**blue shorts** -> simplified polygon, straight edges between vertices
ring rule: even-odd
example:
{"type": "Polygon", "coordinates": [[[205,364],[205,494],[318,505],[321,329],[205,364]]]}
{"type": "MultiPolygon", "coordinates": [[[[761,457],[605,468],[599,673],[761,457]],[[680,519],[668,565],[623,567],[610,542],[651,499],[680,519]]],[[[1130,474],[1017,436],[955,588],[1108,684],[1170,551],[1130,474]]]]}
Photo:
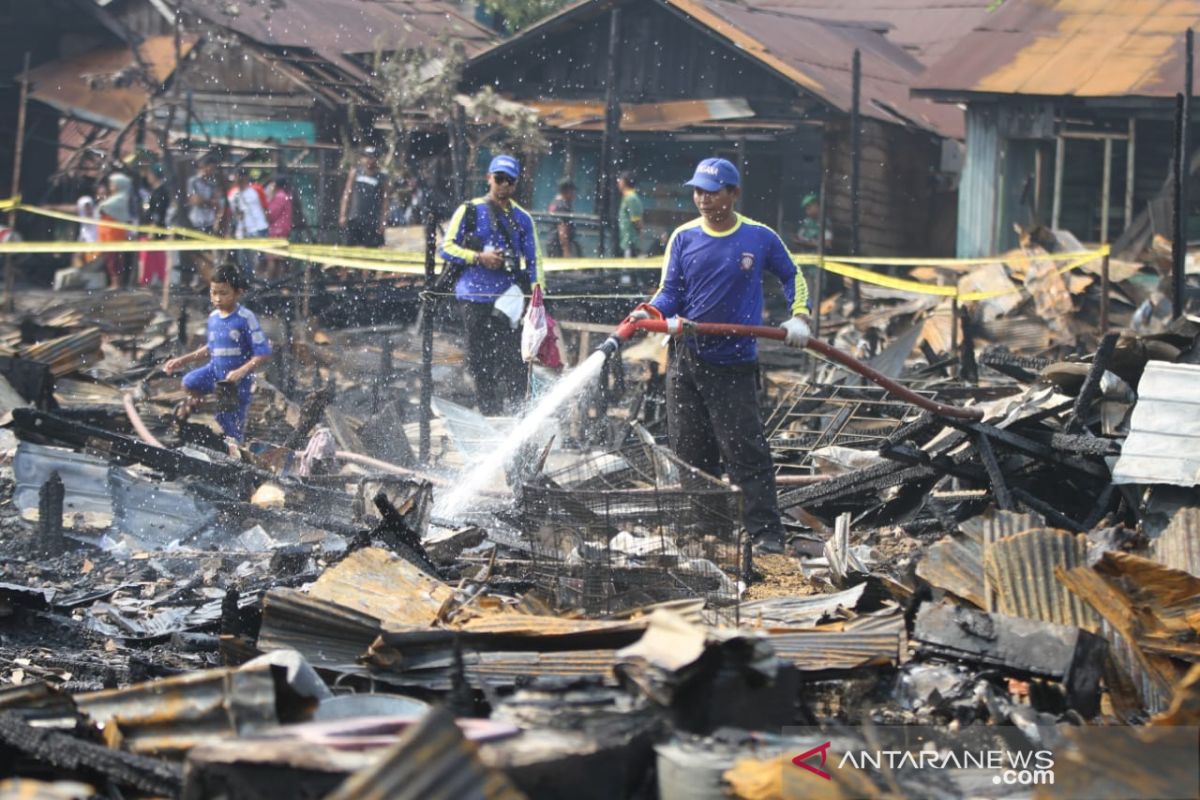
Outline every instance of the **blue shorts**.
{"type": "MultiPolygon", "coordinates": [[[[238,383],[238,409],[234,411],[219,411],[215,416],[225,434],[240,442],[244,440],[245,423],[253,389],[254,380],[252,375],[248,375],[238,383]]],[[[184,388],[194,394],[213,394],[220,379],[211,362],[185,374],[182,380],[184,388]]]]}

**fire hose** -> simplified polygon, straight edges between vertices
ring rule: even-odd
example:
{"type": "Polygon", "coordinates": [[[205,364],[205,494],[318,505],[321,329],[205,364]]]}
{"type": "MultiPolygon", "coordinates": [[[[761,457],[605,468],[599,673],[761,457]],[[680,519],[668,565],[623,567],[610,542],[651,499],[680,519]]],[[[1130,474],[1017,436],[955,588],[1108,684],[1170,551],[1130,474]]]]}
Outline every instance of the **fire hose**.
{"type": "MultiPolygon", "coordinates": [[[[599,349],[611,355],[638,330],[657,333],[752,337],[782,341],[786,338],[786,332],[780,327],[684,321],[676,318],[671,320],[659,319],[624,320],[599,349]]],[[[935,401],[914,392],[859,360],[816,338],[810,337],[805,344],[806,348],[861,375],[902,400],[941,416],[967,420],[979,420],[984,415],[980,409],[964,408],[935,401]]]]}

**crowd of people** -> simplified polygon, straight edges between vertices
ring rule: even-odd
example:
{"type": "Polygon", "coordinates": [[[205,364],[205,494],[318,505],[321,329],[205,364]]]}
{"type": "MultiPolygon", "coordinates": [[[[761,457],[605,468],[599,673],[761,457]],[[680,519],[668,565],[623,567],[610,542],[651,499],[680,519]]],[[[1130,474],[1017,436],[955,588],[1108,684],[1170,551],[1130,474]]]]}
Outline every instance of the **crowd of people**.
{"type": "MultiPolygon", "coordinates": [[[[225,236],[236,239],[269,238],[289,239],[301,219],[289,176],[280,174],[263,181],[260,173],[243,168],[236,169],[226,181],[221,178],[219,157],[210,154],[198,160],[178,196],[173,196],[160,161],[143,161],[128,168],[113,172],[97,183],[94,193],[81,195],[76,202],[76,215],[89,221],[79,224],[78,239],[83,242],[121,242],[159,238],[163,234],[131,232],[126,226],[185,227],[209,236],[225,236]]],[[[85,264],[101,258],[112,289],[166,282],[173,255],[152,249],[139,252],[110,252],[102,254],[84,254],[81,260],[85,264]]],[[[265,258],[255,250],[238,250],[237,262],[248,280],[278,277],[281,268],[278,259],[265,258]]],[[[177,263],[184,284],[191,285],[200,273],[200,264],[212,258],[206,253],[182,253],[177,263]]]]}

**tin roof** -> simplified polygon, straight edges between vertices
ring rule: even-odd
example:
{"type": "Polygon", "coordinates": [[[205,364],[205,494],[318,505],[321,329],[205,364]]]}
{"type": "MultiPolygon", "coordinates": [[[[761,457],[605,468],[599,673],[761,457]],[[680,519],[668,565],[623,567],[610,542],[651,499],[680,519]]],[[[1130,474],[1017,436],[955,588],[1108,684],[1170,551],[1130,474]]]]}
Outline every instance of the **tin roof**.
{"type": "Polygon", "coordinates": [[[462,13],[458,4],[441,0],[289,0],[282,8],[270,9],[242,4],[239,13],[230,14],[227,9],[232,5],[224,0],[184,0],[185,8],[213,22],[267,46],[313,50],[328,58],[403,48],[433,48],[441,45],[444,35],[465,45],[468,56],[483,49],[496,39],[495,34],[462,13]]]}
{"type": "MultiPolygon", "coordinates": [[[[52,107],[64,114],[109,128],[122,128],[136,118],[151,95],[145,84],[132,75],[137,66],[133,51],[125,46],[100,47],[74,57],[66,58],[39,65],[29,71],[31,97],[52,107]]],[[[139,46],[139,54],[149,73],[146,77],[157,85],[165,82],[175,69],[174,39],[171,35],[146,38],[139,46]]],[[[184,37],[182,51],[185,57],[195,45],[196,37],[184,37]]]]}
{"type": "Polygon", "coordinates": [[[1200,485],[1200,416],[1197,412],[1200,400],[1200,365],[1149,361],[1138,385],[1138,399],[1130,419],[1130,432],[1122,447],[1121,454],[1112,471],[1114,484],[1168,484],[1188,487],[1200,485]]]}
{"type": "MultiPolygon", "coordinates": [[[[849,113],[852,103],[851,62],[855,48],[861,51],[862,80],[861,109],[862,115],[893,123],[914,125],[944,136],[962,136],[962,113],[955,109],[911,97],[908,89],[924,69],[918,58],[882,34],[879,27],[854,21],[822,20],[780,7],[767,8],[724,0],[624,0],[628,2],[657,2],[685,17],[792,84],[842,113],[849,113]]],[[[613,5],[607,0],[581,0],[476,56],[475,63],[545,39],[549,35],[574,29],[581,21],[607,13],[613,5]]]]}
{"type": "Polygon", "coordinates": [[[927,66],[933,64],[952,49],[959,41],[983,21],[993,0],[853,0],[761,0],[754,5],[762,10],[778,10],[822,20],[859,23],[872,27],[927,66]]]}
{"type": "Polygon", "coordinates": [[[980,93],[1088,97],[1171,97],[1183,87],[1184,31],[1200,23],[1200,0],[1008,0],[999,10],[991,14],[924,74],[913,89],[920,95],[953,100],[980,93]]]}

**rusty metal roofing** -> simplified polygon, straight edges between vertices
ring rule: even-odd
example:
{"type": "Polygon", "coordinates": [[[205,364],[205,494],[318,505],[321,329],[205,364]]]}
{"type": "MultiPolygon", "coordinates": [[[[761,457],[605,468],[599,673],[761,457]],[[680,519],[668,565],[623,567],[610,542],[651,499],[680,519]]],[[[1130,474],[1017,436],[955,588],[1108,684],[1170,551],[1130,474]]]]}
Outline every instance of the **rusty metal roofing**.
{"type": "Polygon", "coordinates": [[[1121,454],[1113,469],[1113,484],[1167,484],[1189,487],[1200,484],[1200,365],[1176,364],[1160,361],[1149,361],[1138,386],[1138,398],[1130,419],[1130,432],[1122,446],[1121,454]]]}
{"type": "Polygon", "coordinates": [[[996,610],[1003,614],[1072,626],[1095,632],[1100,626],[1100,617],[1075,594],[1067,589],[1056,577],[1056,568],[1070,569],[1087,563],[1087,536],[1054,529],[1035,529],[1001,539],[985,546],[984,567],[990,589],[997,594],[996,610]]]}
{"type": "MultiPolygon", "coordinates": [[[[726,126],[730,121],[752,119],[756,115],[745,98],[721,98],[719,99],[670,101],[658,103],[622,104],[620,130],[635,132],[674,130],[697,126],[726,126]]],[[[600,101],[578,101],[551,99],[522,100],[522,105],[535,109],[543,123],[564,130],[603,130],[606,106],[600,101]]]]}
{"type": "Polygon", "coordinates": [[[995,0],[853,0],[761,0],[755,4],[758,8],[786,11],[822,20],[858,23],[874,28],[926,65],[934,63],[953,48],[955,44],[985,19],[988,8],[995,0]]]}
{"type": "MultiPolygon", "coordinates": [[[[788,10],[722,0],[623,0],[627,2],[657,2],[683,16],[753,60],[842,113],[849,113],[852,103],[851,62],[855,48],[861,51],[862,80],[861,107],[862,115],[897,124],[913,125],[946,136],[962,136],[964,116],[958,109],[910,97],[909,88],[923,69],[922,63],[871,25],[818,19],[788,10]]],[[[579,23],[605,13],[613,6],[608,0],[582,0],[524,30],[519,34],[476,55],[476,61],[539,41],[554,33],[576,29],[579,23]]]]}
{"type": "Polygon", "coordinates": [[[914,87],[917,92],[952,99],[979,93],[1091,97],[1171,97],[1183,87],[1184,31],[1200,23],[1200,0],[1007,0],[997,11],[989,15],[919,79],[914,87]]]}
{"type": "Polygon", "coordinates": [[[453,800],[460,798],[478,798],[482,800],[523,800],[526,796],[515,787],[504,773],[481,763],[476,745],[465,738],[449,710],[432,709],[417,723],[404,732],[378,762],[352,775],[336,790],[327,796],[331,800],[453,800]]]}
{"type": "MultiPolygon", "coordinates": [[[[56,109],[65,115],[110,128],[123,128],[135,119],[149,101],[150,89],[135,75],[138,65],[131,48],[120,46],[98,48],[74,57],[62,59],[43,64],[29,71],[30,97],[56,109]]],[[[174,36],[156,36],[145,39],[139,47],[138,52],[149,73],[145,77],[154,84],[163,84],[175,70],[174,36]]],[[[185,37],[181,47],[184,56],[191,52],[197,41],[197,37],[185,37]]]]}
{"type": "Polygon", "coordinates": [[[495,41],[496,35],[463,13],[459,4],[442,0],[289,0],[279,8],[271,8],[266,4],[232,4],[223,0],[183,0],[184,8],[219,26],[227,28],[267,46],[312,50],[327,58],[407,48],[438,48],[447,40],[463,44],[469,57],[495,41]],[[237,13],[228,13],[231,6],[239,8],[237,13]]]}

